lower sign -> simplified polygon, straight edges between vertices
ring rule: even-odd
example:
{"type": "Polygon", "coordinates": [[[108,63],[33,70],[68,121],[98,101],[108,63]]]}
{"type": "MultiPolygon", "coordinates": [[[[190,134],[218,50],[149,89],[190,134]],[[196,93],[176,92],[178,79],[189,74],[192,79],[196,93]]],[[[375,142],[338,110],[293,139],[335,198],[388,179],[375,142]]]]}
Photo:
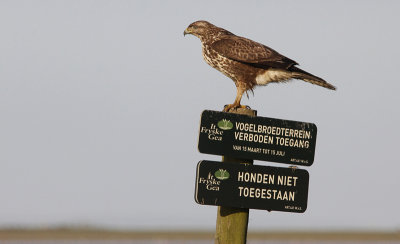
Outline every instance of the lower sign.
{"type": "Polygon", "coordinates": [[[200,161],[197,166],[195,197],[197,203],[205,205],[213,205],[242,208],[258,209],[291,212],[304,212],[307,207],[309,176],[307,170],[254,165],[234,163],[209,161],[200,161]]]}

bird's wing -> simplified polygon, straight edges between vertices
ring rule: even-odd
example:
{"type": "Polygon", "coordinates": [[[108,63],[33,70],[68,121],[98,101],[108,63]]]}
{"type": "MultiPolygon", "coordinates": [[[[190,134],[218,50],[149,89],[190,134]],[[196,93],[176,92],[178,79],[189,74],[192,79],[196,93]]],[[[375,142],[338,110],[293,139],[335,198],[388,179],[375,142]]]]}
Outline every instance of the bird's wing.
{"type": "Polygon", "coordinates": [[[286,57],[280,54],[274,50],[266,46],[246,38],[241,37],[237,36],[229,36],[216,41],[211,44],[211,49],[212,48],[221,55],[230,59],[240,62],[248,64],[255,67],[262,68],[270,68],[268,67],[281,68],[286,69],[292,66],[297,64],[297,62],[286,57]]]}

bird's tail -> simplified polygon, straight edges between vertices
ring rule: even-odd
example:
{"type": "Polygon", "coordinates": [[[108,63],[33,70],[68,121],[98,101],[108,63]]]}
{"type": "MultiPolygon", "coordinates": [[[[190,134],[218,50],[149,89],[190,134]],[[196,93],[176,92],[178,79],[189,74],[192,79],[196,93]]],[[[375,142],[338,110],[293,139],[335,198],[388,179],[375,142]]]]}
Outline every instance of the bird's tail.
{"type": "Polygon", "coordinates": [[[288,69],[293,72],[292,75],[292,77],[296,79],[300,79],[310,83],[324,87],[332,90],[336,90],[336,87],[327,82],[323,79],[319,77],[313,75],[297,67],[293,66],[288,69]]]}

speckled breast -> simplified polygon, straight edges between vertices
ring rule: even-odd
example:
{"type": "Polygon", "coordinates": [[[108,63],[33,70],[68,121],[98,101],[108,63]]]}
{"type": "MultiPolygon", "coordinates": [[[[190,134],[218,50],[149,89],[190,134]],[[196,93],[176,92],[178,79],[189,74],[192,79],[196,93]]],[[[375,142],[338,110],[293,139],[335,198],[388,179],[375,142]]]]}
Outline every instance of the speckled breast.
{"type": "Polygon", "coordinates": [[[235,71],[231,69],[236,65],[232,62],[236,62],[228,59],[211,49],[207,45],[203,45],[202,47],[203,53],[203,57],[207,64],[223,73],[225,75],[234,80],[236,80],[235,71]]]}

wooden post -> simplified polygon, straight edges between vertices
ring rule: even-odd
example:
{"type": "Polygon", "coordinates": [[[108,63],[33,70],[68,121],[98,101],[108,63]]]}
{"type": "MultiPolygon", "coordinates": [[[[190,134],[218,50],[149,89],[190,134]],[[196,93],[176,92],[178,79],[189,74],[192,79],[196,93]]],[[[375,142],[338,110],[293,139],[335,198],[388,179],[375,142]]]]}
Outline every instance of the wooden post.
{"type": "MultiPolygon", "coordinates": [[[[215,244],[245,244],[247,239],[248,218],[249,214],[249,209],[235,208],[227,207],[223,207],[219,206],[218,208],[216,228],[215,244]]],[[[253,164],[253,160],[240,159],[223,156],[222,158],[222,162],[229,162],[246,163],[253,164]]],[[[248,115],[252,116],[256,116],[256,110],[247,109],[241,108],[237,108],[239,109],[229,112],[240,114],[248,115]]]]}

